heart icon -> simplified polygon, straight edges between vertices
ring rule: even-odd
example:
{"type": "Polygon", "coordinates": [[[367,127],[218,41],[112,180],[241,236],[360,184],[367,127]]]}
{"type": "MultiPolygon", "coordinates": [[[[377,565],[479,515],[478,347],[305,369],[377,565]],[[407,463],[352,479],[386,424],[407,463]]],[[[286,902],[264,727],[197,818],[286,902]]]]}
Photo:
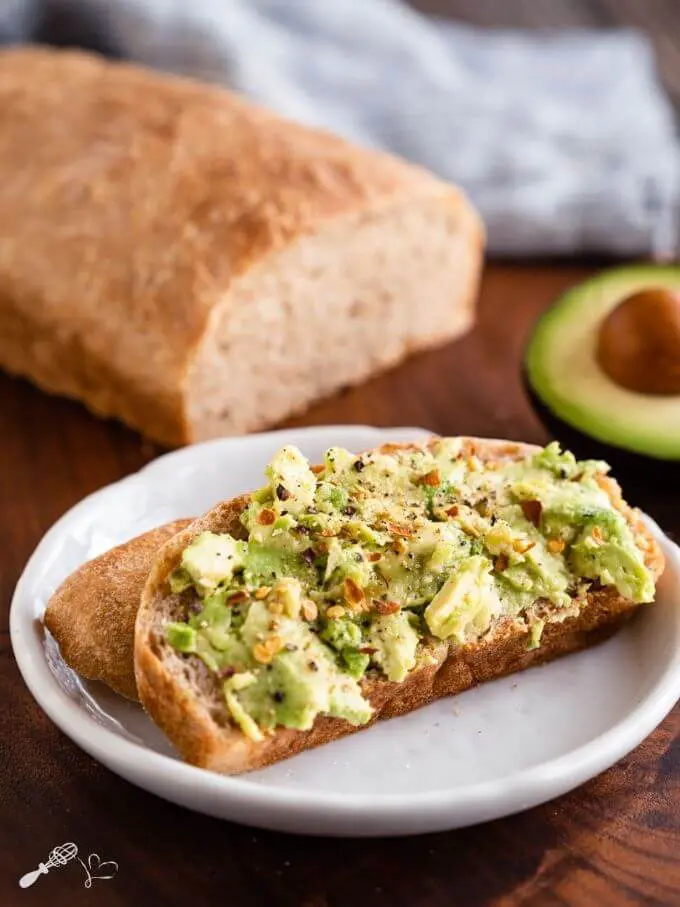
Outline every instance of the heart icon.
{"type": "Polygon", "coordinates": [[[92,879],[99,879],[103,880],[113,878],[118,870],[118,864],[114,861],[102,861],[97,853],[91,853],[88,858],[88,867],[89,873],[92,879]]]}

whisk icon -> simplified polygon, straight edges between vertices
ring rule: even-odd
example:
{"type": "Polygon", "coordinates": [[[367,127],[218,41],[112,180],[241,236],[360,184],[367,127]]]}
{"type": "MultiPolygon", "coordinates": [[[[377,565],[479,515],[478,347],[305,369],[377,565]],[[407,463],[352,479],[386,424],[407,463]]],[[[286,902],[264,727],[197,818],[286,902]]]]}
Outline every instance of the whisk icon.
{"type": "Polygon", "coordinates": [[[38,879],[40,875],[45,874],[52,868],[66,865],[71,860],[75,858],[78,852],[78,848],[75,843],[69,842],[55,847],[50,853],[46,863],[41,862],[36,870],[26,873],[19,881],[19,886],[23,888],[30,887],[38,879]]]}

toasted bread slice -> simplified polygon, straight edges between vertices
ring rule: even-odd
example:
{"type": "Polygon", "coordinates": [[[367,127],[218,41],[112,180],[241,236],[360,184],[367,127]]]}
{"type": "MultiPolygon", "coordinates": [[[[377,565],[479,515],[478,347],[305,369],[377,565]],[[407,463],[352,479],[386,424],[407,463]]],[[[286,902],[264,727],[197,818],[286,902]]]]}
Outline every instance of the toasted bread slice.
{"type": "MultiPolygon", "coordinates": [[[[318,717],[310,731],[279,728],[259,742],[248,739],[229,719],[220,681],[199,659],[182,656],[165,640],[164,624],[182,618],[181,598],[169,592],[168,578],[178,564],[184,547],[205,530],[245,537],[239,518],[250,497],[244,496],[219,505],[168,541],[161,550],[144,588],[135,630],[135,671],[140,700],[155,722],[160,726],[188,762],[222,773],[238,773],[256,769],[359,730],[344,719],[318,717]]],[[[426,643],[433,658],[428,666],[414,670],[400,683],[364,678],[361,689],[375,710],[373,721],[409,712],[436,699],[587,647],[607,637],[639,606],[619,595],[613,587],[590,592],[588,600],[577,616],[546,625],[539,649],[528,650],[529,631],[524,623],[510,617],[499,620],[491,632],[475,643],[462,646],[431,638],[426,643]]],[[[529,445],[466,438],[467,452],[485,461],[523,458],[538,449],[529,445]]],[[[644,541],[646,563],[657,579],[663,569],[663,555],[636,512],[622,503],[619,508],[644,541]]],[[[606,479],[609,496],[619,501],[618,484],[606,479]]]]}
{"type": "Polygon", "coordinates": [[[142,589],[158,550],[175,534],[189,525],[191,521],[185,518],[150,531],[121,545],[86,563],[65,580],[50,599],[44,615],[44,623],[59,645],[62,657],[73,669],[87,678],[102,681],[130,700],[138,700],[133,663],[134,629],[142,589]]]}

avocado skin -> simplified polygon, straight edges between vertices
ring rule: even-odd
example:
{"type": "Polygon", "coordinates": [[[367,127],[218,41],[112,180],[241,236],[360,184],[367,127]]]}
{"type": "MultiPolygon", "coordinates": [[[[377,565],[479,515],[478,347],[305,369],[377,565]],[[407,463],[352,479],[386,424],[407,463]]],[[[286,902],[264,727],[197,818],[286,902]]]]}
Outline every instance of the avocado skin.
{"type": "Polygon", "coordinates": [[[602,459],[609,463],[615,476],[626,486],[653,489],[680,490],[680,464],[674,461],[661,460],[611,445],[596,439],[570,425],[554,414],[545,404],[536,390],[531,384],[527,371],[523,367],[521,376],[523,386],[535,413],[550,435],[561,442],[564,448],[572,451],[578,459],[602,459]]]}

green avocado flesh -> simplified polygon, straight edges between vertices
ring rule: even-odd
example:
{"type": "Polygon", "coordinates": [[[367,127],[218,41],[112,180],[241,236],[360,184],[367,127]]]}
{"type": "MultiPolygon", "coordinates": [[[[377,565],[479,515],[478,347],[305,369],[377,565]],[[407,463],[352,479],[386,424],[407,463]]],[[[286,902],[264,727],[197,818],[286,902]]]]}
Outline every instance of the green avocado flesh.
{"type": "Polygon", "coordinates": [[[403,448],[393,446],[358,456],[338,447],[328,450],[322,467],[313,469],[295,447],[282,448],[267,469],[268,485],[255,492],[241,517],[245,538],[202,531],[184,550],[168,584],[185,619],[166,624],[166,639],[184,658],[198,658],[219,677],[231,720],[255,742],[279,726],[308,730],[319,714],[362,725],[374,712],[362,688],[367,677],[401,684],[411,672],[428,664],[433,645],[440,639],[462,648],[493,632],[500,621],[512,621],[526,632],[528,649],[538,647],[545,624],[578,614],[592,582],[613,586],[635,602],[652,601],[655,587],[632,528],[610,498],[606,463],[580,461],[554,444],[522,460],[483,461],[462,439],[445,438],[403,448]]]}
{"type": "Polygon", "coordinates": [[[640,394],[617,385],[601,368],[596,357],[598,333],[603,320],[613,308],[633,293],[649,288],[660,287],[680,291],[680,267],[647,265],[619,268],[605,273],[578,286],[563,295],[539,321],[530,340],[525,363],[529,385],[551,413],[569,426],[603,443],[659,459],[680,460],[680,397],[640,394]]]}

